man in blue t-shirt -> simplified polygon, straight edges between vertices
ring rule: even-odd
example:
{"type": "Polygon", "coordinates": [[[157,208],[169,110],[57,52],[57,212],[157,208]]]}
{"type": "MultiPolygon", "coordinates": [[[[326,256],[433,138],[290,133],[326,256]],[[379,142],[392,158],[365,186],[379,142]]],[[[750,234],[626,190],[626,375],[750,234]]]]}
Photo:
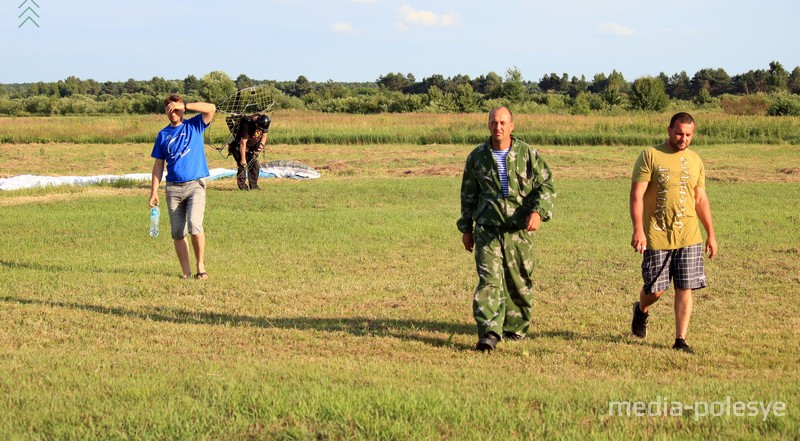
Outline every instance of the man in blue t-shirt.
{"type": "Polygon", "coordinates": [[[185,237],[188,229],[197,263],[196,279],[208,279],[204,261],[205,236],[203,228],[203,221],[206,197],[206,177],[210,175],[204,149],[203,133],[213,119],[216,109],[214,104],[200,102],[184,103],[179,94],[170,94],[164,101],[165,111],[170,123],[158,133],[151,156],[155,159],[152,175],[152,183],[149,206],[159,205],[158,191],[166,162],[166,194],[172,237],[182,270],[183,278],[190,278],[191,268],[188,244],[185,237]],[[184,120],[184,113],[188,110],[200,113],[188,120],[184,120]]]}

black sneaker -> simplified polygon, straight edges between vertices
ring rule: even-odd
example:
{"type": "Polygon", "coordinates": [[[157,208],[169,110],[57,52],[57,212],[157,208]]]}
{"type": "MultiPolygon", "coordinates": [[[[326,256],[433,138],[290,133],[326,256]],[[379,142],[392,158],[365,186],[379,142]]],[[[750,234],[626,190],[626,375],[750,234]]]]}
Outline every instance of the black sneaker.
{"type": "Polygon", "coordinates": [[[499,338],[495,333],[491,332],[487,332],[484,337],[479,339],[477,343],[476,350],[483,352],[490,352],[495,349],[499,338]]]}
{"type": "Polygon", "coordinates": [[[631,328],[633,335],[641,338],[645,338],[647,334],[647,323],[649,315],[648,313],[642,312],[639,308],[639,302],[633,303],[633,316],[632,321],[631,328]]]}
{"type": "Polygon", "coordinates": [[[520,340],[524,337],[523,336],[519,334],[507,331],[503,331],[502,336],[503,340],[516,341],[520,340]]]}
{"type": "Polygon", "coordinates": [[[685,352],[690,354],[694,354],[694,352],[692,348],[688,345],[684,339],[676,339],[674,344],[672,348],[677,351],[680,351],[685,352]]]}

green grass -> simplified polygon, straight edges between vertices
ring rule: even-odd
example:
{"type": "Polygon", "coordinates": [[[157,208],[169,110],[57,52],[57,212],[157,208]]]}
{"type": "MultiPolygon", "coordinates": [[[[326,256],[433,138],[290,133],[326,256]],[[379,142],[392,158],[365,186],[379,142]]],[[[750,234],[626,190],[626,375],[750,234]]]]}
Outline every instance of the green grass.
{"type": "Polygon", "coordinates": [[[351,177],[326,176],[316,181],[266,181],[267,192],[234,192],[232,180],[212,182],[207,217],[209,282],[181,281],[169,237],[147,238],[146,187],[31,190],[6,197],[0,227],[0,330],[0,433],[13,438],[73,439],[134,437],[147,439],[382,438],[629,438],[632,433],[663,438],[788,438],[798,434],[797,305],[787,299],[800,283],[798,216],[785,202],[800,199],[800,184],[787,182],[712,182],[709,187],[721,249],[720,258],[707,262],[710,287],[699,292],[689,339],[699,353],[688,357],[669,350],[673,329],[670,294],[654,308],[649,339],[641,341],[628,337],[629,309],[637,290],[639,258],[628,249],[627,179],[558,179],[558,216],[537,235],[538,261],[534,323],[529,340],[502,344],[493,355],[475,354],[470,302],[474,279],[472,257],[461,249],[455,223],[459,178],[452,176],[392,178],[367,175],[351,177]],[[768,418],[704,417],[621,417],[608,415],[608,401],[724,401],[727,396],[740,401],[784,401],[789,416],[768,418]]]}
{"type": "MultiPolygon", "coordinates": [[[[233,179],[210,181],[206,216],[208,281],[182,280],[163,216],[161,237],[149,238],[146,182],[78,188],[62,187],[0,192],[0,426],[1,439],[578,439],[720,439],[792,439],[800,433],[798,355],[799,307],[792,300],[800,285],[800,146],[760,144],[701,144],[721,256],[706,263],[709,287],[698,292],[688,340],[699,353],[691,357],[669,350],[674,332],[671,291],[653,308],[647,340],[629,337],[630,307],[638,291],[640,258],[629,249],[628,175],[641,146],[545,146],[540,148],[554,172],[559,194],[555,219],[538,231],[534,315],[530,339],[501,345],[490,355],[476,353],[470,296],[476,281],[472,256],[464,251],[456,228],[460,171],[471,144],[420,145],[413,142],[361,145],[271,144],[266,159],[298,159],[323,171],[319,181],[263,180],[264,192],[238,193],[233,179]],[[728,396],[734,401],[785,402],[786,417],[699,416],[687,410],[682,417],[610,416],[609,401],[724,402],[728,396]]],[[[149,143],[103,144],[65,143],[0,145],[0,177],[28,173],[85,175],[146,172],[152,167],[149,143]]],[[[576,119],[569,122],[592,137],[593,122],[576,119]]],[[[232,162],[209,152],[211,167],[230,167],[232,162]]],[[[358,128],[375,122],[368,117],[352,120],[358,128]]],[[[410,121],[387,119],[389,126],[410,121]]]]}

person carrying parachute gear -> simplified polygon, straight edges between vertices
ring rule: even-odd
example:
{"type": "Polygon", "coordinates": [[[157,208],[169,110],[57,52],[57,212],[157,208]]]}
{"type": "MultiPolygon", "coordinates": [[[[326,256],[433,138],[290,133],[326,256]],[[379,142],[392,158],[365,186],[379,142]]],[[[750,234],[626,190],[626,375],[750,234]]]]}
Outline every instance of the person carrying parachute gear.
{"type": "Polygon", "coordinates": [[[268,115],[257,113],[249,116],[241,116],[237,123],[237,117],[233,116],[226,117],[226,122],[234,137],[228,146],[229,153],[234,157],[237,165],[237,185],[240,190],[259,190],[258,183],[260,168],[258,156],[263,150],[268,137],[268,131],[271,121],[268,115]]]}

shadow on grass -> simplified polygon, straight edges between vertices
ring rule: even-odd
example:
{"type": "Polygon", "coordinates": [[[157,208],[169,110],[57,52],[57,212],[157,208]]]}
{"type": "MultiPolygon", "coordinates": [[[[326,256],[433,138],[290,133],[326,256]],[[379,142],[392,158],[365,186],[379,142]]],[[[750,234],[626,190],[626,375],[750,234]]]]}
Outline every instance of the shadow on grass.
{"type": "MultiPolygon", "coordinates": [[[[158,307],[135,310],[125,308],[65,302],[18,298],[9,296],[1,296],[0,301],[8,303],[15,303],[74,309],[128,318],[178,324],[207,325],[215,325],[340,333],[346,333],[360,337],[390,337],[402,340],[415,340],[435,347],[450,348],[462,351],[473,351],[475,346],[458,343],[452,340],[455,335],[475,336],[476,330],[472,325],[424,320],[405,320],[358,317],[339,318],[323,317],[259,317],[191,311],[158,307]],[[426,334],[439,333],[448,336],[443,338],[426,334]]],[[[661,348],[657,343],[635,340],[622,334],[590,335],[582,334],[567,330],[531,331],[526,340],[551,339],[570,341],[579,340],[661,348]]]]}
{"type": "MultiPolygon", "coordinates": [[[[8,260],[0,260],[0,267],[6,267],[10,269],[16,269],[31,270],[58,273],[75,272],[98,273],[123,274],[135,274],[141,272],[127,269],[115,269],[90,267],[82,268],[78,268],[59,265],[53,265],[23,262],[16,262],[8,260]]],[[[174,276],[176,271],[170,271],[164,270],[159,273],[165,276],[174,276]]],[[[147,274],[155,274],[151,271],[148,271],[147,274]]]]}
{"type": "Polygon", "coordinates": [[[7,303],[15,303],[74,309],[128,318],[180,324],[215,325],[293,330],[309,330],[321,332],[341,332],[364,337],[392,337],[404,340],[416,340],[435,347],[449,347],[459,350],[472,350],[474,346],[461,344],[452,341],[452,337],[457,334],[475,334],[474,327],[463,324],[421,320],[376,319],[363,317],[331,318],[298,317],[294,318],[256,317],[241,315],[222,314],[156,307],[138,310],[97,305],[18,298],[3,295],[0,300],[7,303]],[[426,335],[432,332],[449,335],[442,338],[426,335]]]}

